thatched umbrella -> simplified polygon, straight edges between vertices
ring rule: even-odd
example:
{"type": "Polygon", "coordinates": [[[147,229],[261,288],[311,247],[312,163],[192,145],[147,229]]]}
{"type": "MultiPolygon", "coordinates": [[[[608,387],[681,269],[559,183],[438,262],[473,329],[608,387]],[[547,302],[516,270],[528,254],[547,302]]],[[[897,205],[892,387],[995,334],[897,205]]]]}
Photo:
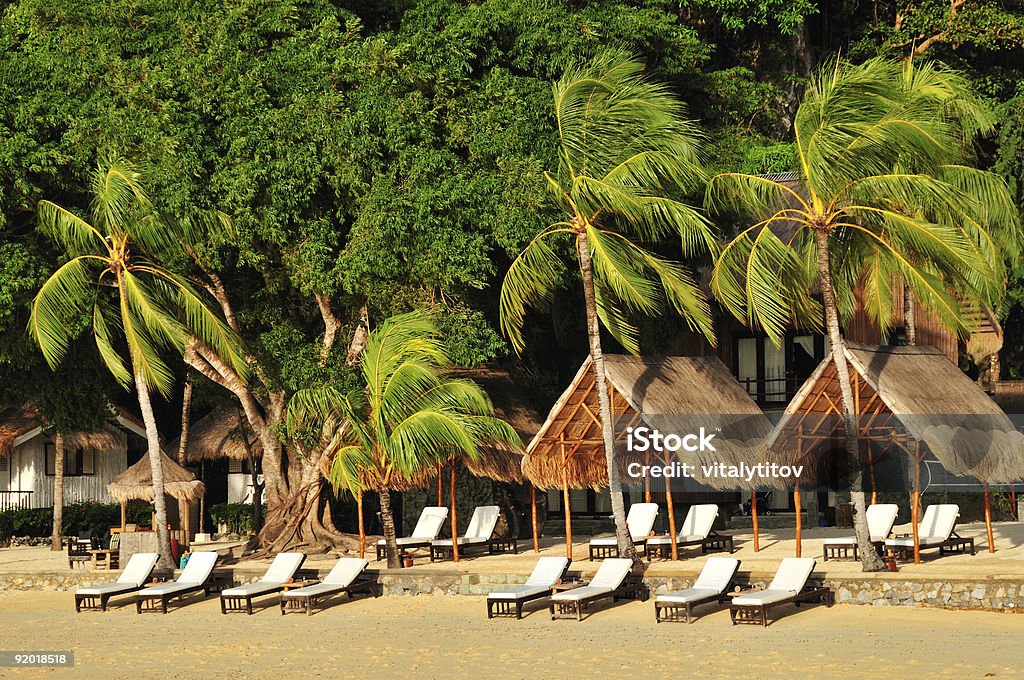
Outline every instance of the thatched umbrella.
{"type": "MultiPolygon", "coordinates": [[[[152,501],[154,497],[152,483],[152,474],[148,453],[108,484],[108,493],[121,504],[122,524],[122,532],[126,525],[126,505],[129,500],[139,500],[152,501]]],[[[181,466],[161,451],[160,458],[163,473],[165,493],[180,501],[188,502],[202,497],[205,492],[205,485],[190,472],[181,466]]],[[[184,518],[184,530],[187,542],[190,531],[188,512],[184,518]]]]}
{"type": "MultiPolygon", "coordinates": [[[[629,428],[644,426],[680,435],[701,430],[715,432],[714,451],[677,454],[680,461],[693,465],[692,483],[717,489],[753,488],[764,484],[764,480],[752,480],[749,484],[720,476],[703,474],[702,466],[750,464],[764,459],[764,439],[772,428],[760,409],[717,357],[680,357],[646,358],[622,355],[605,355],[605,360],[617,443],[616,460],[625,477],[632,463],[649,464],[653,461],[645,454],[628,450],[626,439],[629,428]]],[[[567,554],[571,557],[572,536],[569,488],[592,488],[596,490],[609,485],[592,362],[587,358],[529,445],[522,465],[525,476],[539,488],[562,488],[565,510],[567,554]]],[[[671,486],[666,483],[669,529],[674,537],[676,530],[671,486]]],[[[660,463],[673,462],[664,457],[660,463]]],[[[673,559],[679,558],[673,549],[673,559]]]]}

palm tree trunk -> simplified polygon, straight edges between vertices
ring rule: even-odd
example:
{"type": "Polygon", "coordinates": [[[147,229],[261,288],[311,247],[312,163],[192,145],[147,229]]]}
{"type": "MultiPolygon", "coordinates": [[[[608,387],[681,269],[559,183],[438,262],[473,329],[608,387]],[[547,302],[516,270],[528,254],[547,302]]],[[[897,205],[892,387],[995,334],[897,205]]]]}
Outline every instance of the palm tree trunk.
{"type": "Polygon", "coordinates": [[[592,363],[594,368],[606,462],[613,518],[615,523],[617,543],[620,556],[638,561],[637,553],[628,531],[621,482],[614,447],[614,429],[610,400],[601,344],[596,298],[588,238],[585,229],[577,234],[577,248],[583,282],[588,336],[592,363]]]}
{"type": "MultiPolygon", "coordinates": [[[[181,415],[181,431],[177,456],[177,461],[181,466],[185,465],[189,441],[190,416],[193,390],[193,383],[190,376],[186,376],[181,415]]],[[[178,500],[178,518],[186,518],[190,515],[191,507],[190,501],[178,500]]],[[[191,537],[189,531],[184,531],[184,544],[190,544],[191,537]]],[[[186,521],[184,525],[190,523],[186,521]]]]}
{"type": "Polygon", "coordinates": [[[866,504],[863,486],[863,474],[861,468],[858,441],[858,429],[849,370],[845,354],[845,344],[840,331],[837,304],[831,279],[828,230],[815,229],[817,260],[826,324],[831,346],[833,363],[835,367],[840,389],[844,414],[845,442],[848,456],[850,493],[853,506],[853,524],[864,571],[880,571],[886,568],[871,543],[866,520],[866,504]]]}
{"type": "Polygon", "coordinates": [[[63,547],[63,525],[64,487],[64,457],[65,443],[63,435],[58,432],[54,436],[55,451],[54,474],[53,509],[53,524],[51,540],[51,551],[61,551],[63,547]]]}
{"type": "Polygon", "coordinates": [[[158,429],[150,400],[149,389],[141,372],[136,371],[135,380],[139,404],[145,426],[148,445],[148,454],[151,466],[154,512],[155,510],[154,530],[157,534],[159,558],[158,566],[162,568],[173,569],[169,532],[167,526],[167,513],[158,429]]]}
{"type": "Polygon", "coordinates": [[[397,569],[401,567],[395,531],[394,519],[392,514],[390,492],[386,489],[380,489],[379,494],[380,508],[387,553],[387,565],[389,569],[397,569]]]}
{"type": "Polygon", "coordinates": [[[906,340],[906,344],[910,346],[916,345],[916,322],[914,308],[914,298],[911,289],[904,283],[903,287],[904,307],[904,327],[906,340]]]}

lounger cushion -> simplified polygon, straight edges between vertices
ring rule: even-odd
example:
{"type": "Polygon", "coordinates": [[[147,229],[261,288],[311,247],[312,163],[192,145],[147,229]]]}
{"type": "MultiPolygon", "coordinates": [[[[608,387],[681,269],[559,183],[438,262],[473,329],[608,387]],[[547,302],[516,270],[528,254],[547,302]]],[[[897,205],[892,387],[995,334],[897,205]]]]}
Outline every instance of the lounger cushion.
{"type": "MultiPolygon", "coordinates": [[[[429,545],[433,539],[429,538],[407,537],[396,538],[396,545],[400,547],[405,546],[422,546],[429,545]]],[[[377,541],[377,546],[386,546],[386,542],[383,538],[377,541]]]]}
{"type": "Polygon", "coordinates": [[[486,541],[491,538],[500,515],[500,508],[497,506],[478,506],[474,511],[463,537],[465,539],[476,539],[479,541],[486,541]]]}
{"type": "MultiPolygon", "coordinates": [[[[603,537],[591,539],[588,545],[595,546],[606,546],[613,547],[617,545],[617,538],[613,535],[608,537],[603,537]]],[[[631,536],[631,540],[635,543],[643,542],[648,540],[645,534],[644,536],[637,535],[635,536],[631,536]]]]}
{"type": "Polygon", "coordinates": [[[791,591],[795,593],[802,590],[817,562],[812,558],[784,558],[767,590],[772,591],[791,591]]]}
{"type": "Polygon", "coordinates": [[[178,583],[199,584],[203,584],[209,579],[218,557],[217,553],[213,552],[195,552],[190,557],[184,569],[177,580],[178,583]]]}
{"type": "Polygon", "coordinates": [[[149,578],[159,558],[158,553],[136,553],[131,557],[116,581],[119,584],[129,584],[141,587],[149,578]]]}
{"type": "Polygon", "coordinates": [[[740,563],[739,559],[728,557],[709,557],[693,586],[694,589],[713,589],[723,593],[734,577],[740,563]]]}
{"type": "Polygon", "coordinates": [[[828,538],[824,540],[824,545],[854,545],[858,542],[855,536],[844,536],[842,537],[828,538]]]}
{"type": "Polygon", "coordinates": [[[684,604],[688,602],[693,602],[715,597],[721,594],[721,591],[710,588],[692,588],[684,590],[664,594],[656,597],[656,602],[663,602],[684,604]]]}
{"type": "Polygon", "coordinates": [[[594,586],[584,586],[582,587],[557,593],[552,596],[552,601],[574,601],[583,600],[598,596],[610,594],[615,589],[611,588],[594,586]]]}
{"type": "MultiPolygon", "coordinates": [[[[885,546],[912,548],[914,544],[913,537],[907,537],[903,538],[896,538],[885,540],[885,546]]],[[[944,543],[945,539],[935,537],[923,536],[919,536],[918,546],[925,546],[936,545],[944,543]]]]}
{"type": "Polygon", "coordinates": [[[133,584],[117,583],[106,583],[94,586],[76,589],[76,595],[83,595],[96,596],[105,595],[111,595],[136,591],[139,587],[133,584]]]}
{"type": "Polygon", "coordinates": [[[343,591],[348,586],[337,583],[327,583],[325,582],[308,586],[301,588],[288,591],[282,593],[282,598],[286,599],[290,599],[329,594],[343,591]]]}
{"type": "Polygon", "coordinates": [[[281,583],[273,583],[262,581],[246,584],[221,591],[221,597],[253,597],[262,594],[272,593],[281,590],[281,583]]]}
{"type": "Polygon", "coordinates": [[[590,586],[614,590],[620,587],[632,569],[633,563],[631,559],[623,558],[613,558],[603,560],[595,576],[590,582],[590,586]]]}
{"type": "MultiPolygon", "coordinates": [[[[472,545],[485,543],[489,540],[476,537],[461,537],[457,540],[459,545],[472,545]]],[[[440,539],[431,542],[432,545],[441,547],[454,545],[451,539],[440,539]]]]}
{"type": "Polygon", "coordinates": [[[798,591],[784,590],[768,589],[733,598],[733,604],[740,605],[763,605],[770,604],[786,600],[796,595],[798,591]]]}
{"type": "Polygon", "coordinates": [[[631,536],[646,537],[651,533],[659,511],[659,506],[655,503],[637,503],[630,506],[626,521],[628,530],[631,536]]]}
{"type": "Polygon", "coordinates": [[[565,557],[540,557],[533,571],[525,583],[528,585],[549,587],[553,585],[561,578],[569,564],[569,559],[565,557]]]}
{"type": "Polygon", "coordinates": [[[192,591],[202,587],[202,584],[190,582],[185,583],[177,582],[161,584],[144,589],[139,592],[139,598],[143,599],[175,594],[175,593],[192,591]]]}
{"type": "MultiPolygon", "coordinates": [[[[449,510],[445,507],[428,506],[423,509],[415,527],[409,537],[396,537],[397,546],[409,546],[413,545],[422,546],[427,545],[438,536],[448,515],[449,510]]],[[[377,541],[377,546],[385,546],[386,542],[383,538],[377,541]]]]}
{"type": "Polygon", "coordinates": [[[283,583],[294,577],[295,572],[301,567],[306,558],[305,554],[297,552],[283,552],[278,554],[260,581],[268,583],[283,583]]]}
{"type": "Polygon", "coordinates": [[[544,593],[550,593],[551,587],[542,585],[521,585],[519,586],[513,586],[501,591],[492,592],[488,594],[488,599],[509,599],[513,600],[538,595],[544,593]]]}
{"type": "MultiPolygon", "coordinates": [[[[668,546],[672,545],[672,540],[670,536],[664,535],[666,536],[659,536],[647,539],[647,544],[650,546],[655,546],[664,545],[668,546]]],[[[675,538],[677,543],[701,543],[707,536],[689,535],[679,535],[675,538]]]]}
{"type": "Polygon", "coordinates": [[[346,587],[352,584],[359,575],[364,571],[368,564],[368,560],[356,558],[340,558],[338,562],[323,580],[323,584],[334,584],[346,587]]]}

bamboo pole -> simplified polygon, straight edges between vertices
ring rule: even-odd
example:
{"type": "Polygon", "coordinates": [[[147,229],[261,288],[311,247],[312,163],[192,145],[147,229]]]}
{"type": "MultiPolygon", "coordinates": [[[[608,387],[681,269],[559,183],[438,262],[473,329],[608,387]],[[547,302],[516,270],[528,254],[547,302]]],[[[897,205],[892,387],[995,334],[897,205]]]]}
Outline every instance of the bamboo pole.
{"type": "Polygon", "coordinates": [[[644,479],[644,487],[645,503],[652,503],[650,476],[645,474],[644,479]]]}
{"type": "Polygon", "coordinates": [[[759,551],[759,527],[757,501],[757,494],[756,489],[752,490],[751,505],[751,509],[753,533],[753,549],[755,553],[759,551]]]}
{"type": "Polygon", "coordinates": [[[567,456],[564,439],[564,432],[560,434],[560,446],[562,457],[563,504],[565,523],[566,557],[571,560],[572,558],[572,537],[571,514],[567,466],[567,456]]]}
{"type": "Polygon", "coordinates": [[[357,492],[356,500],[357,502],[357,516],[359,539],[359,555],[360,559],[365,557],[366,540],[363,509],[363,495],[361,490],[357,492]]]}
{"type": "Polygon", "coordinates": [[[456,489],[456,464],[454,459],[451,464],[450,477],[451,524],[452,529],[453,557],[454,563],[459,561],[457,524],[456,489]]]}
{"type": "Polygon", "coordinates": [[[539,536],[538,517],[536,493],[536,487],[531,485],[530,489],[531,493],[532,525],[533,541],[534,551],[539,553],[539,536]]]}
{"type": "Polygon", "coordinates": [[[796,514],[796,520],[795,537],[796,541],[795,550],[795,557],[802,557],[802,527],[801,504],[801,497],[799,488],[799,484],[796,484],[794,491],[794,502],[796,514]]]}
{"type": "Polygon", "coordinates": [[[670,477],[665,477],[665,493],[667,506],[671,546],[671,559],[678,562],[678,548],[676,540],[676,526],[670,477]]]}
{"type": "Polygon", "coordinates": [[[183,546],[186,548],[190,546],[190,524],[191,502],[187,500],[182,501],[184,509],[183,524],[183,546]]]}
{"type": "Polygon", "coordinates": [[[914,563],[920,564],[919,526],[918,528],[920,497],[920,461],[918,456],[920,448],[920,443],[915,446],[914,467],[914,485],[912,493],[911,513],[914,563]]]}
{"type": "Polygon", "coordinates": [[[121,508],[121,530],[122,534],[126,532],[127,519],[126,510],[126,502],[121,502],[120,506],[121,508]]]}
{"type": "Polygon", "coordinates": [[[872,505],[877,504],[878,501],[877,496],[877,487],[875,475],[875,470],[873,460],[873,456],[870,447],[870,443],[868,443],[867,450],[867,456],[869,467],[870,480],[872,489],[871,500],[872,505]]]}
{"type": "Polygon", "coordinates": [[[437,488],[437,507],[443,507],[443,482],[442,484],[443,463],[438,465],[437,488]]]}
{"type": "Polygon", "coordinates": [[[991,503],[989,486],[986,482],[984,489],[984,512],[986,529],[986,533],[988,545],[988,553],[995,553],[994,539],[991,516],[991,503]]]}

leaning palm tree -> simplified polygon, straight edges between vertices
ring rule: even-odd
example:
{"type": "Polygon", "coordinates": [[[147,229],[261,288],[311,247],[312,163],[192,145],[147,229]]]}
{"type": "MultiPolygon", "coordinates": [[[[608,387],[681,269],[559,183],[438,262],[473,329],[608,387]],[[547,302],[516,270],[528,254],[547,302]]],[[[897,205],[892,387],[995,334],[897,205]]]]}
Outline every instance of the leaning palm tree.
{"type": "Polygon", "coordinates": [[[982,127],[983,112],[959,75],[932,67],[911,67],[876,59],[856,67],[836,60],[812,79],[794,121],[797,188],[764,177],[733,173],[718,175],[708,183],[707,202],[714,209],[766,217],[744,229],[722,249],[712,275],[712,290],[728,311],[778,342],[793,324],[820,323],[822,310],[841,393],[856,533],[865,571],[884,567],[869,543],[854,404],[840,323],[858,308],[854,290],[860,291],[864,308],[884,331],[893,324],[892,281],[902,279],[922,305],[947,327],[962,334],[970,330],[961,306],[964,294],[994,303],[1003,294],[1006,278],[1003,258],[1014,251],[1021,230],[1004,182],[994,175],[961,164],[966,137],[982,127]]]}
{"type": "Polygon", "coordinates": [[[646,79],[642,63],[616,52],[606,52],[585,65],[569,69],[553,88],[555,116],[559,138],[559,168],[545,175],[557,206],[567,217],[541,230],[512,264],[504,280],[500,298],[501,326],[517,351],[524,349],[522,329],[527,307],[546,304],[562,279],[562,251],[570,250],[582,280],[590,355],[594,366],[613,515],[620,554],[637,557],[626,526],[621,483],[614,451],[614,429],[602,350],[601,325],[630,353],[640,353],[638,333],[629,317],[634,314],[659,315],[670,307],[713,343],[714,338],[708,302],[685,267],[657,255],[638,244],[677,241],[685,258],[714,250],[716,245],[711,226],[696,210],[676,198],[703,181],[699,148],[703,135],[685,116],[685,108],[666,87],[646,79]]]}
{"type": "Polygon", "coordinates": [[[485,392],[472,381],[445,377],[445,372],[452,367],[433,321],[421,313],[413,312],[388,319],[369,335],[358,365],[364,385],[345,394],[330,386],[300,390],[289,401],[287,420],[289,435],[300,439],[327,431],[330,440],[326,449],[327,475],[334,487],[358,494],[365,486],[378,490],[389,569],[401,567],[389,490],[397,480],[415,479],[426,470],[434,470],[456,453],[464,453],[475,460],[484,441],[501,441],[520,446],[519,437],[510,425],[492,416],[493,408],[485,392]]]}
{"type": "Polygon", "coordinates": [[[162,565],[172,566],[158,432],[149,393],[154,389],[168,397],[174,384],[174,374],[162,355],[162,349],[183,353],[187,339],[196,337],[208,343],[245,375],[246,367],[236,335],[216,316],[185,279],[159,265],[189,234],[184,224],[161,216],[145,193],[138,174],[126,161],[115,160],[99,166],[91,178],[90,221],[50,201],[41,201],[38,208],[40,229],[65,251],[68,259],[42,286],[34,299],[28,330],[52,369],[63,360],[71,342],[87,327],[91,333],[106,368],[125,389],[134,386],[145,425],[152,473],[157,531],[162,565]],[[123,348],[127,354],[127,363],[122,356],[123,348]]]}

